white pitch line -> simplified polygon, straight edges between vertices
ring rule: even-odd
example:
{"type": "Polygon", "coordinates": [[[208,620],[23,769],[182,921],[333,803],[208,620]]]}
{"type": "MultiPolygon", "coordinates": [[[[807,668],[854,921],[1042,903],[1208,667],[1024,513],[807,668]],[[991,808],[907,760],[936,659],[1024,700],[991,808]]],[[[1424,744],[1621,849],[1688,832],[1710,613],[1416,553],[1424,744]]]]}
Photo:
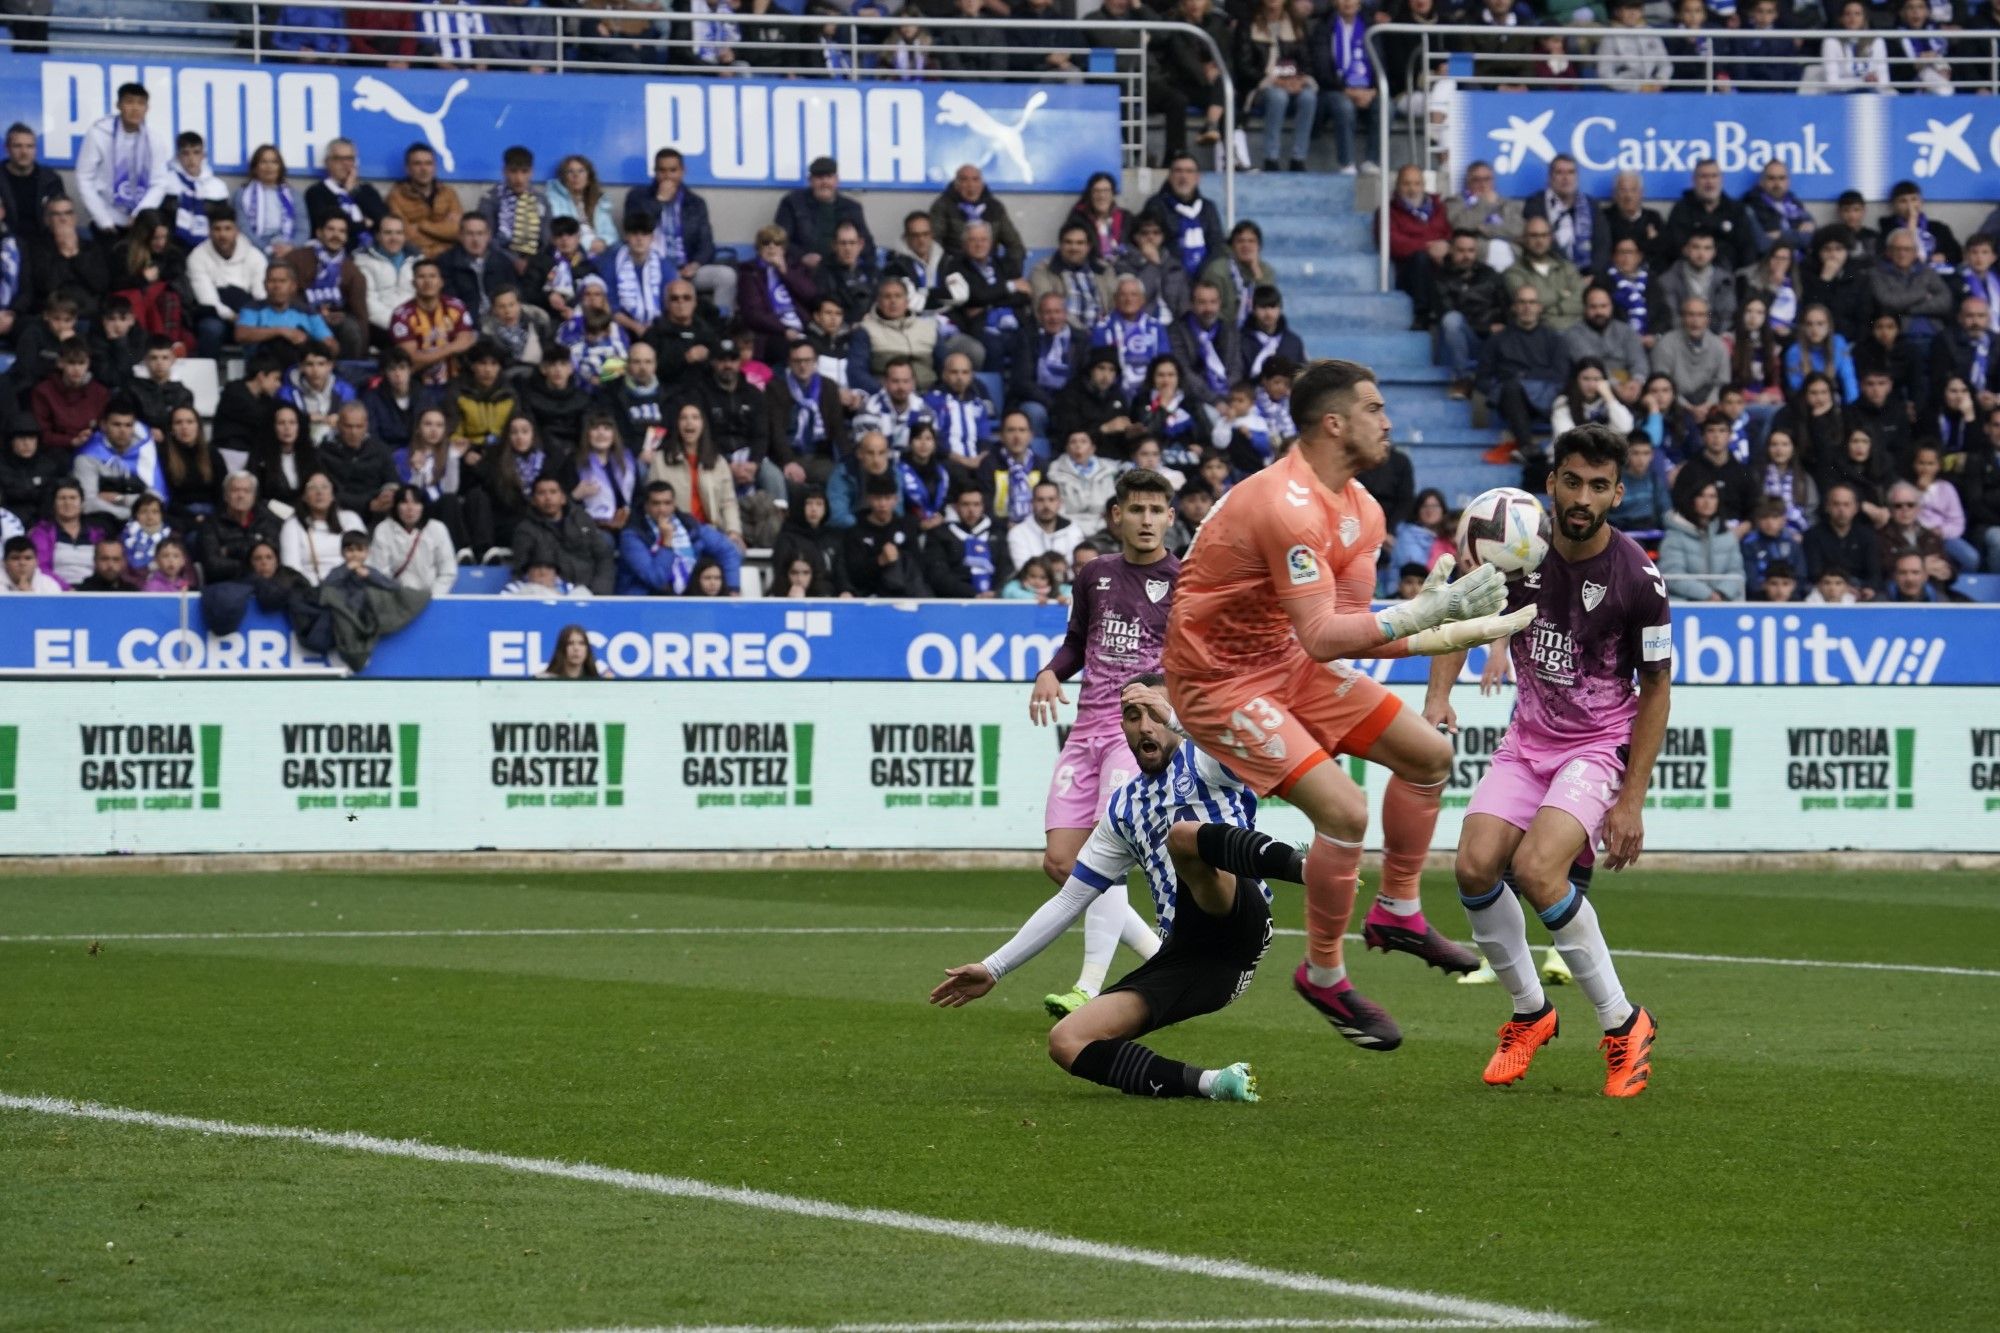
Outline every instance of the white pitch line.
{"type": "Polygon", "coordinates": [[[1269,1268],[1235,1261],[1117,1245],[991,1223],[970,1222],[886,1209],[856,1207],[820,1200],[590,1164],[520,1156],[346,1132],[212,1120],[47,1097],[0,1093],[0,1108],[61,1117],[258,1140],[290,1141],[372,1155],[442,1164],[483,1166],[529,1175],[572,1180],[669,1197],[693,1199],[820,1220],[871,1226],[1004,1248],[1033,1251],[1196,1276],[1244,1282],[1275,1289],[1365,1301],[1503,1328],[1583,1328],[1590,1322],[1557,1313],[1269,1268]]]}
{"type": "MultiPolygon", "coordinates": [[[[1016,927],[1005,923],[986,926],[721,927],[594,927],[253,931],[30,934],[0,935],[0,944],[119,942],[178,942],[409,939],[588,937],[872,936],[879,935],[945,936],[1006,933],[1016,927]]],[[[1615,957],[1727,965],[1796,967],[2000,979],[2000,969],[1860,961],[1780,958],[1620,948],[1612,951],[1615,957]]],[[[1283,928],[1273,931],[1276,936],[1305,937],[1302,930],[1283,928]]],[[[1346,940],[1361,941],[1361,934],[1349,933],[1346,940]]]]}
{"type": "Polygon", "coordinates": [[[1328,1319],[1236,1319],[1180,1320],[1173,1319],[1036,1321],[1030,1320],[937,1322],[848,1323],[820,1326],[790,1325],[686,1325],[565,1330],[565,1333],[1120,1333],[1159,1330],[1201,1333],[1211,1330],[1319,1330],[1346,1329],[1387,1330],[1489,1329],[1502,1326],[1475,1320],[1374,1318],[1328,1319]]]}

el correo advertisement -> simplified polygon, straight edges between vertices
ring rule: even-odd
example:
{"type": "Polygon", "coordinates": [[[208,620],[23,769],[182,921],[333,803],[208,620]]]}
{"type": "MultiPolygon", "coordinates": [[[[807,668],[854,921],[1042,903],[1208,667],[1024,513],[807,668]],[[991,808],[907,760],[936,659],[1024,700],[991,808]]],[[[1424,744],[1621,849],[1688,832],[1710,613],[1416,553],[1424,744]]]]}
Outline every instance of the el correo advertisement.
{"type": "Polygon", "coordinates": [[[670,146],[684,153],[690,186],[772,187],[802,185],[814,157],[832,156],[847,186],[935,192],[962,163],[974,163],[997,188],[1076,193],[1095,171],[1119,172],[1122,140],[1117,86],[1110,84],[947,82],[857,84],[834,79],[678,78],[567,72],[546,75],[377,68],[8,56],[0,56],[0,123],[24,123],[37,130],[44,163],[69,167],[91,122],[111,113],[116,86],[135,81],[149,88],[153,119],[172,133],[199,132],[217,171],[241,174],[258,144],[275,143],[295,176],[311,178],[327,141],[343,136],[356,142],[364,175],[396,179],[409,144],[429,144],[446,180],[498,181],[503,150],[518,143],[531,149],[545,172],[580,143],[588,143],[601,180],[622,185],[650,181],[652,154],[670,146]]]}
{"type": "MultiPolygon", "coordinates": [[[[1039,850],[1044,800],[1063,731],[1030,725],[1023,689],[1000,684],[221,681],[96,681],[10,690],[0,708],[0,848],[13,855],[255,851],[538,849],[621,850],[964,848],[1039,850]]],[[[1648,798],[1648,847],[1663,850],[2000,850],[2000,713],[1990,689],[1938,687],[1912,692],[1687,686],[1675,689],[1673,719],[1648,798]]],[[[1453,847],[1467,800],[1505,733],[1512,690],[1485,699],[1466,686],[1455,697],[1461,728],[1436,846],[1453,847]]],[[[1267,801],[1259,825],[1290,840],[1309,836],[1302,815],[1267,801]]],[[[1378,814],[1386,773],[1349,760],[1378,814]]],[[[1421,690],[1397,687],[1414,708],[1421,690]]]]}

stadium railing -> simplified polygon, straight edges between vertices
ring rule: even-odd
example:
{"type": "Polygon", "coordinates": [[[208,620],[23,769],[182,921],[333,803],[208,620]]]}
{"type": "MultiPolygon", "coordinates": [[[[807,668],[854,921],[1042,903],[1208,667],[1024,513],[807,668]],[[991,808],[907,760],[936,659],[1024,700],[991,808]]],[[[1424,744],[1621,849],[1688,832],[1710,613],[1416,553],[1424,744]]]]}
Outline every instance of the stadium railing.
{"type": "MultiPolygon", "coordinates": [[[[1536,94],[1596,94],[1613,98],[1649,95],[1611,87],[1598,75],[1597,43],[1613,35],[1653,36],[1669,42],[1691,35],[1679,28],[1539,25],[1501,29],[1479,24],[1419,24],[1390,22],[1371,26],[1367,34],[1380,107],[1392,109],[1376,120],[1378,162],[1388,163],[1396,130],[1406,136],[1407,160],[1429,168],[1442,156],[1441,138],[1450,132],[1456,93],[1520,90],[1524,99],[1536,94]],[[1396,37],[1414,42],[1397,74],[1405,87],[1425,94],[1406,115],[1394,108],[1385,42],[1396,37]],[[1573,66],[1562,78],[1537,77],[1526,68],[1541,57],[1532,48],[1545,37],[1565,39],[1573,66]],[[1501,37],[1524,42],[1525,51],[1503,53],[1465,48],[1501,37]]],[[[1979,108],[1966,97],[1938,103],[1930,86],[1906,81],[1869,91],[1829,87],[1821,76],[1825,63],[1820,46],[1826,39],[1893,42],[1898,29],[1872,28],[1856,32],[1833,28],[1710,28],[1699,32],[1710,48],[1702,55],[1669,55],[1671,77],[1644,84],[1650,92],[1724,94],[1744,118],[1753,118],[1758,104],[1805,97],[1913,98],[1946,121],[1979,108]],[[1789,83],[1734,84],[1729,69],[1743,61],[1795,69],[1798,77],[1789,83]],[[1768,54],[1745,49],[1748,42],[1769,38],[1797,42],[1795,54],[1768,54]]],[[[2000,31],[1977,32],[1926,30],[1924,37],[1944,42],[1953,91],[1991,93],[2000,87],[2000,31]]],[[[1388,213],[1383,209],[1378,219],[1379,285],[1385,292],[1394,286],[1388,251],[1388,213]]],[[[1950,145],[1938,147],[1932,170],[1943,168],[1950,145]]],[[[1829,123],[1828,137],[1840,137],[1843,127],[1829,123]]],[[[1975,138],[1983,141],[1988,128],[1982,123],[1975,138]]],[[[1920,165],[1913,175],[1930,175],[1920,165]]],[[[1921,62],[1891,61],[1891,66],[1921,62]]]]}
{"type": "MultiPolygon", "coordinates": [[[[1129,18],[1114,23],[1136,43],[1105,48],[1092,40],[1112,24],[1100,18],[1036,20],[1034,28],[1072,35],[1075,44],[1052,48],[1023,48],[1004,40],[1011,26],[988,18],[800,15],[780,13],[695,16],[682,11],[595,8],[529,9],[507,4],[432,4],[417,0],[382,0],[365,8],[456,21],[473,18],[533,19],[551,24],[551,34],[453,33],[469,56],[454,61],[421,46],[432,40],[418,31],[419,51],[404,62],[413,67],[478,65],[497,70],[729,77],[733,74],[825,78],[866,83],[906,83],[912,76],[892,68],[861,68],[880,38],[912,22],[924,31],[971,30],[992,36],[988,43],[950,48],[955,53],[1016,58],[1060,49],[1076,64],[1064,81],[1111,84],[1120,91],[1122,157],[1127,170],[1147,171],[1146,78],[1152,43],[1173,34],[1197,40],[1221,73],[1225,144],[1234,138],[1237,104],[1228,56],[1206,31],[1177,21],[1129,18]],[[724,68],[697,58],[695,27],[722,23],[741,31],[744,40],[733,44],[745,63],[724,68]],[[835,72],[809,62],[823,51],[820,32],[827,27],[840,28],[851,69],[835,72]],[[546,59],[481,54],[502,44],[546,46],[546,59]],[[646,24],[640,34],[605,36],[593,32],[598,21],[646,24]],[[588,54],[615,48],[634,48],[658,57],[635,63],[588,54]]],[[[378,41],[403,35],[349,27],[342,0],[304,0],[291,4],[211,4],[204,0],[146,0],[146,22],[136,24],[112,5],[54,16],[49,53],[131,57],[141,55],[209,61],[232,56],[255,63],[381,65],[381,59],[348,51],[303,53],[284,48],[288,39],[365,38],[378,41]],[[299,23],[289,11],[332,13],[335,24],[299,23]],[[158,16],[179,10],[186,18],[164,25],[158,16]],[[217,18],[226,9],[239,17],[217,18]]],[[[926,71],[921,78],[969,82],[1047,82],[1046,74],[1010,69],[926,71]]],[[[1227,224],[1235,222],[1235,164],[1226,152],[1221,155],[1222,208],[1227,224]]]]}

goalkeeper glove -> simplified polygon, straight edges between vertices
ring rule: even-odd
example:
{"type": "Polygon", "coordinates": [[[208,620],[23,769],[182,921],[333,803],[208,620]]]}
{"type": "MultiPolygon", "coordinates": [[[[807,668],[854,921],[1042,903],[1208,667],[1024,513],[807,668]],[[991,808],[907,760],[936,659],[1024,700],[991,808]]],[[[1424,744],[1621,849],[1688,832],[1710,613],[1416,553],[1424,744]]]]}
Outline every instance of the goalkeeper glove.
{"type": "Polygon", "coordinates": [[[1401,639],[1442,624],[1496,615],[1504,608],[1506,597],[1505,577],[1500,570],[1491,565],[1481,565],[1454,583],[1447,582],[1456,562],[1450,554],[1441,556],[1415,599],[1387,607],[1377,617],[1389,640],[1401,639]]]}
{"type": "Polygon", "coordinates": [[[1432,656],[1456,652],[1519,632],[1533,623],[1538,607],[1532,603],[1509,614],[1486,616],[1452,622],[1421,631],[1409,638],[1409,654],[1432,656]]]}

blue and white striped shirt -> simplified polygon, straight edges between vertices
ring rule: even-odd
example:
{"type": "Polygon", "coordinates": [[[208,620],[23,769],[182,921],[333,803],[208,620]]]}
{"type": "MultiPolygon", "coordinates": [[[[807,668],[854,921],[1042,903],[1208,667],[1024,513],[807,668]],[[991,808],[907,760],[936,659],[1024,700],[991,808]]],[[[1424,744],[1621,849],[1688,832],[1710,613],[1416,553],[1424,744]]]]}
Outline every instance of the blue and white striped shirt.
{"type": "MultiPolygon", "coordinates": [[[[1179,887],[1166,840],[1172,824],[1183,821],[1231,824],[1243,828],[1254,828],[1257,799],[1238,777],[1190,741],[1181,742],[1167,768],[1156,774],[1140,773],[1113,795],[1104,817],[1096,824],[1074,866],[1073,877],[1102,893],[1116,884],[1121,890],[1132,867],[1142,867],[1155,902],[1162,938],[1172,933],[1179,887]]],[[[1260,880],[1247,880],[1270,902],[1271,890],[1260,880]]]]}

